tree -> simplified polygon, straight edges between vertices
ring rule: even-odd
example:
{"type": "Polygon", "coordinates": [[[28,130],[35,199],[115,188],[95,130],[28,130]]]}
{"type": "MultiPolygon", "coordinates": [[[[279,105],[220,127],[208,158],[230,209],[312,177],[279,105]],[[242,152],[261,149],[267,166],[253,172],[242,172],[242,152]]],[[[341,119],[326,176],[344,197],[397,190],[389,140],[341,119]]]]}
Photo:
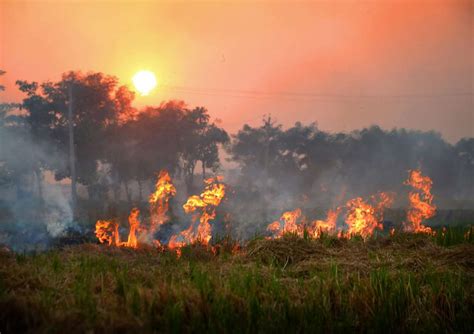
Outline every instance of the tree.
{"type": "Polygon", "coordinates": [[[197,163],[201,162],[204,177],[207,169],[216,170],[219,166],[219,158],[218,149],[219,145],[227,143],[230,139],[225,131],[209,121],[210,117],[204,108],[187,109],[183,101],[169,101],[157,107],[149,107],[139,112],[133,112],[133,117],[113,128],[115,132],[108,140],[108,149],[112,154],[108,154],[108,160],[112,165],[112,170],[119,183],[124,184],[128,199],[131,200],[128,184],[132,180],[137,181],[139,188],[139,199],[142,199],[142,184],[151,179],[160,169],[166,169],[172,174],[183,174],[190,192],[192,185],[192,180],[197,163]]]}
{"type": "Polygon", "coordinates": [[[154,108],[148,108],[139,115],[136,122],[130,123],[130,129],[135,146],[132,150],[132,158],[134,162],[135,177],[139,186],[139,194],[141,198],[142,181],[149,180],[161,169],[167,169],[170,173],[174,173],[178,169],[179,163],[179,155],[181,151],[183,136],[182,124],[184,115],[183,102],[171,101],[154,108]]]}
{"type": "Polygon", "coordinates": [[[252,175],[258,179],[268,179],[269,176],[282,167],[285,159],[285,152],[282,145],[282,139],[283,135],[282,126],[276,124],[270,117],[263,119],[262,126],[253,128],[246,124],[243,127],[237,134],[233,136],[233,142],[228,151],[234,161],[238,162],[242,169],[242,173],[252,175]]]}
{"type": "Polygon", "coordinates": [[[225,145],[229,143],[230,139],[226,131],[218,127],[214,123],[207,126],[200,139],[200,144],[197,149],[198,149],[198,158],[201,162],[202,170],[202,175],[203,179],[206,179],[206,169],[210,169],[214,172],[216,172],[220,166],[219,153],[219,145],[225,145]]]}
{"type": "Polygon", "coordinates": [[[454,147],[456,153],[457,159],[454,161],[458,161],[458,170],[457,174],[458,178],[456,186],[457,191],[455,195],[456,197],[467,198],[474,198],[474,138],[464,138],[459,140],[454,147]]]}
{"type": "MultiPolygon", "coordinates": [[[[6,72],[6,71],[0,69],[0,76],[4,75],[6,72]]],[[[5,89],[6,88],[2,85],[0,85],[0,91],[4,91],[5,89]]]]}
{"type": "MultiPolygon", "coordinates": [[[[25,126],[24,118],[22,116],[11,114],[12,111],[19,108],[19,105],[15,103],[0,103],[0,185],[16,185],[17,189],[17,197],[21,196],[21,190],[20,185],[23,177],[31,173],[35,168],[35,164],[37,160],[37,156],[33,150],[29,150],[28,154],[24,154],[25,145],[21,145],[29,140],[28,132],[25,126]]],[[[5,74],[5,71],[0,70],[0,76],[5,74]]],[[[0,86],[0,90],[4,90],[4,86],[0,86]]]]}
{"type": "Polygon", "coordinates": [[[198,107],[191,110],[185,110],[183,121],[182,135],[183,135],[181,158],[185,181],[189,193],[193,190],[193,184],[196,165],[201,161],[203,177],[206,177],[206,168],[216,171],[220,165],[218,150],[220,145],[226,145],[229,141],[229,137],[225,130],[219,127],[214,123],[210,123],[210,117],[206,108],[198,107]]]}
{"type": "MultiPolygon", "coordinates": [[[[96,190],[98,181],[97,166],[99,161],[106,159],[104,140],[109,129],[117,124],[121,118],[130,112],[131,95],[125,87],[119,87],[117,78],[99,73],[68,72],[63,75],[61,80],[57,82],[46,82],[39,85],[34,82],[18,81],[17,83],[21,90],[27,93],[27,97],[23,102],[22,107],[28,111],[27,119],[33,130],[35,137],[43,139],[52,139],[54,149],[66,155],[70,150],[69,145],[70,141],[68,127],[68,109],[71,97],[69,93],[72,92],[73,107],[72,120],[74,132],[75,164],[77,171],[77,181],[88,187],[89,195],[93,197],[96,190]]],[[[55,171],[55,175],[58,180],[71,177],[71,165],[63,162],[49,167],[55,171]]],[[[70,184],[74,185],[74,179],[70,184]]],[[[72,186],[72,194],[75,188],[72,186]]]]}

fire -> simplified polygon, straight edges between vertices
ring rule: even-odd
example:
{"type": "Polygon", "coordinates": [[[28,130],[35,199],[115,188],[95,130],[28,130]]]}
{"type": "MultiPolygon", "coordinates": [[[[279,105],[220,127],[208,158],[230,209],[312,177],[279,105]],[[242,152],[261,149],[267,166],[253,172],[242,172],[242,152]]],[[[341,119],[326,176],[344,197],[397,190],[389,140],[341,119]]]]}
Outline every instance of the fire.
{"type": "MultiPolygon", "coordinates": [[[[169,203],[171,198],[175,196],[177,191],[167,170],[160,170],[156,184],[156,190],[149,196],[150,214],[150,220],[149,229],[142,226],[139,218],[140,212],[136,207],[131,210],[128,220],[130,228],[127,241],[121,242],[119,232],[119,223],[115,220],[97,220],[95,228],[95,234],[100,243],[109,245],[138,248],[140,242],[147,242],[162,250],[167,248],[175,250],[180,257],[182,246],[198,242],[208,247],[212,236],[212,227],[210,222],[216,218],[216,210],[226,195],[226,188],[221,177],[210,178],[206,180],[204,189],[200,195],[191,195],[182,206],[185,213],[193,216],[188,228],[170,237],[168,243],[162,245],[159,240],[154,240],[155,233],[168,219],[169,203]]],[[[326,220],[314,220],[309,223],[300,208],[290,211],[285,211],[280,218],[267,226],[267,231],[271,232],[271,238],[280,238],[286,233],[291,233],[302,237],[306,231],[310,237],[320,238],[323,233],[333,234],[340,238],[344,238],[359,235],[364,239],[372,236],[377,229],[383,229],[383,220],[384,210],[392,205],[394,198],[394,193],[381,192],[367,199],[357,197],[350,200],[343,206],[328,210],[326,220]],[[347,211],[345,217],[346,230],[337,227],[337,220],[343,210],[347,211]]],[[[410,207],[407,212],[407,221],[403,223],[405,231],[416,232],[433,233],[431,229],[422,224],[423,220],[434,216],[436,210],[431,192],[432,180],[417,170],[412,170],[406,183],[414,188],[409,194],[410,207]]],[[[209,247],[212,252],[217,253],[219,248],[209,247]]],[[[396,230],[392,228],[389,235],[394,236],[396,230]]]]}
{"type": "MultiPolygon", "coordinates": [[[[374,204],[369,204],[360,197],[358,197],[347,202],[346,207],[347,211],[346,222],[348,229],[345,234],[341,229],[337,234],[338,238],[342,238],[346,235],[350,236],[355,235],[360,235],[365,239],[373,234],[376,229],[382,229],[383,213],[384,209],[392,204],[394,197],[392,193],[380,193],[376,196],[372,196],[370,201],[374,204]]],[[[293,211],[288,211],[283,213],[279,220],[272,223],[267,226],[267,231],[272,232],[272,238],[280,238],[286,233],[293,233],[303,237],[306,218],[302,215],[302,211],[299,208],[293,211]]],[[[326,220],[314,220],[307,227],[307,231],[312,238],[319,238],[324,233],[336,233],[336,225],[339,214],[341,214],[342,206],[328,211],[326,220]]]]}
{"type": "Polygon", "coordinates": [[[273,232],[273,237],[278,238],[282,237],[286,233],[294,233],[302,236],[303,230],[301,225],[297,224],[299,219],[302,215],[301,209],[298,208],[292,211],[287,211],[282,214],[279,221],[276,221],[268,225],[267,230],[273,232]]]}
{"type": "MultiPolygon", "coordinates": [[[[165,170],[161,170],[156,183],[156,188],[155,192],[151,194],[149,199],[150,209],[150,228],[147,230],[141,227],[139,217],[140,211],[136,208],[132,209],[128,218],[130,229],[128,237],[126,242],[121,242],[118,229],[119,225],[116,221],[98,220],[96,223],[96,228],[95,233],[100,243],[106,243],[109,245],[121,246],[133,248],[138,248],[138,233],[141,233],[141,237],[153,237],[158,228],[168,219],[167,214],[169,207],[169,201],[176,193],[176,189],[172,183],[169,173],[165,170]]],[[[147,240],[158,248],[163,248],[159,240],[147,240]]]]}
{"type": "Polygon", "coordinates": [[[431,190],[433,182],[428,176],[423,176],[420,170],[411,170],[409,176],[408,180],[406,180],[404,184],[409,185],[415,189],[408,194],[410,207],[407,212],[407,220],[404,224],[404,229],[409,232],[424,233],[432,233],[431,227],[427,227],[422,224],[423,220],[428,219],[434,216],[436,212],[436,206],[432,202],[434,197],[431,193],[431,190]]]}
{"type": "Polygon", "coordinates": [[[365,202],[361,197],[357,197],[347,202],[348,212],[346,218],[346,223],[349,227],[347,233],[350,235],[361,235],[364,239],[373,234],[374,230],[377,228],[382,228],[381,224],[378,221],[375,217],[375,208],[371,205],[365,202]]]}
{"type": "Polygon", "coordinates": [[[326,220],[316,220],[312,222],[308,229],[309,234],[316,238],[321,236],[322,233],[333,233],[336,229],[336,222],[342,208],[337,208],[334,210],[330,209],[327,214],[326,220]]]}
{"type": "Polygon", "coordinates": [[[377,201],[377,204],[372,205],[363,200],[360,196],[348,201],[346,205],[348,211],[346,217],[346,223],[349,227],[347,232],[349,236],[356,235],[360,235],[365,239],[372,235],[376,229],[383,229],[382,221],[383,219],[383,209],[390,206],[393,201],[393,196],[387,193],[380,193],[379,195],[380,199],[378,201],[376,197],[372,196],[372,201],[377,201]]]}
{"type": "Polygon", "coordinates": [[[169,202],[170,198],[176,195],[176,189],[172,182],[169,173],[165,170],[161,170],[158,177],[155,188],[155,192],[151,194],[149,198],[150,210],[150,215],[151,219],[150,224],[150,232],[152,235],[158,230],[160,226],[168,220],[167,214],[169,207],[169,202]]]}
{"type": "Polygon", "coordinates": [[[129,216],[128,221],[129,219],[130,230],[127,242],[122,245],[124,246],[133,248],[137,248],[138,246],[137,236],[136,235],[140,225],[140,221],[138,219],[140,212],[137,208],[133,208],[129,216]]]}
{"type": "Polygon", "coordinates": [[[121,246],[133,248],[137,248],[138,246],[137,233],[139,229],[140,225],[138,218],[140,212],[137,208],[133,208],[130,213],[129,220],[130,230],[127,242],[121,242],[118,228],[119,228],[118,224],[114,221],[99,220],[96,222],[96,226],[95,233],[100,243],[106,243],[109,245],[121,246]]]}
{"type": "Polygon", "coordinates": [[[199,196],[197,195],[190,196],[183,206],[183,208],[186,214],[195,213],[189,228],[171,237],[168,246],[171,249],[178,249],[188,243],[201,242],[202,244],[207,246],[212,236],[212,229],[210,223],[216,216],[216,208],[219,206],[225,195],[225,185],[221,182],[223,177],[218,177],[214,178],[210,178],[204,181],[206,185],[203,192],[199,196]],[[199,224],[195,227],[199,217],[199,224]],[[181,242],[177,240],[181,238],[181,242]]]}
{"type": "Polygon", "coordinates": [[[118,225],[115,221],[98,220],[95,227],[95,233],[100,243],[106,243],[109,245],[115,244],[113,245],[120,246],[120,241],[118,229],[118,225]]]}
{"type": "Polygon", "coordinates": [[[178,241],[179,236],[184,234],[183,233],[182,231],[180,234],[173,235],[170,239],[168,243],[168,248],[174,250],[176,250],[177,256],[180,257],[181,255],[181,248],[186,245],[186,242],[184,241],[178,241]]]}

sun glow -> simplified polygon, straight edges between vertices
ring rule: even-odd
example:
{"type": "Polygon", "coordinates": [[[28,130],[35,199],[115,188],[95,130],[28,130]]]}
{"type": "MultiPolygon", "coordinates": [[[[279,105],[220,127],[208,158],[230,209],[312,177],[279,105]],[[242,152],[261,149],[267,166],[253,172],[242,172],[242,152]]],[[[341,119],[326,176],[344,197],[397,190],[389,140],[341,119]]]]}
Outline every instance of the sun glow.
{"type": "Polygon", "coordinates": [[[157,83],[155,75],[151,71],[143,70],[138,72],[133,76],[132,80],[135,87],[138,92],[143,96],[145,96],[149,94],[151,90],[152,90],[156,87],[157,83]]]}

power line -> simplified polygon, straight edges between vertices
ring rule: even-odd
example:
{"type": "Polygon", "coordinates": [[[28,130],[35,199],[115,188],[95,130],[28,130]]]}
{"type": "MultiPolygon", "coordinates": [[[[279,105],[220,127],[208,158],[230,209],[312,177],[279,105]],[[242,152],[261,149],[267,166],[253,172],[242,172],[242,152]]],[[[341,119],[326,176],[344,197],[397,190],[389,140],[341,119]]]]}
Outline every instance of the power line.
{"type": "Polygon", "coordinates": [[[459,92],[415,94],[410,94],[406,93],[400,94],[339,94],[313,93],[303,93],[282,91],[274,92],[270,92],[251,90],[223,89],[209,88],[197,88],[181,86],[163,85],[164,88],[179,92],[192,94],[216,96],[224,96],[242,98],[271,98],[280,97],[292,99],[337,99],[342,100],[365,99],[424,99],[447,98],[472,97],[474,94],[469,92],[459,92]]]}

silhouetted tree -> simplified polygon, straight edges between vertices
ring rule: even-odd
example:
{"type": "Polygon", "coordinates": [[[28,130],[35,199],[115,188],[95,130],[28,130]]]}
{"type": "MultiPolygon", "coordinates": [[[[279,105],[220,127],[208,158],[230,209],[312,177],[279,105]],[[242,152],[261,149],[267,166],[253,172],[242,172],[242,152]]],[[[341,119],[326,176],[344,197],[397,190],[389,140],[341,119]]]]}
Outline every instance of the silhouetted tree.
{"type": "Polygon", "coordinates": [[[182,151],[181,155],[182,159],[182,166],[188,191],[192,191],[195,170],[197,163],[201,162],[203,177],[206,178],[206,168],[216,171],[219,166],[219,160],[218,149],[219,145],[226,145],[229,141],[229,135],[215,124],[210,122],[210,117],[206,108],[200,107],[190,110],[185,110],[183,121],[183,132],[182,151]]]}
{"type": "MultiPolygon", "coordinates": [[[[31,126],[34,137],[42,140],[51,139],[55,143],[54,148],[64,153],[68,152],[69,139],[67,110],[69,101],[69,89],[72,89],[73,101],[73,113],[74,141],[76,154],[77,180],[88,187],[91,196],[94,196],[95,185],[98,181],[97,168],[98,161],[106,158],[105,152],[104,139],[109,128],[116,125],[124,115],[131,110],[125,105],[131,102],[125,93],[126,88],[118,86],[118,82],[115,77],[97,73],[71,72],[64,74],[60,82],[46,82],[40,85],[34,82],[18,81],[17,83],[21,90],[27,93],[27,97],[23,102],[22,107],[28,111],[27,120],[31,126]]],[[[58,180],[71,176],[71,171],[68,164],[61,164],[49,167],[55,170],[55,175],[58,180]]]]}
{"type": "Polygon", "coordinates": [[[332,187],[333,197],[358,195],[365,196],[384,190],[402,192],[405,188],[403,182],[409,169],[420,168],[435,181],[433,190],[437,195],[439,201],[456,198],[464,191],[462,196],[472,196],[471,187],[465,187],[473,177],[472,168],[473,155],[471,138],[463,140],[454,146],[446,142],[439,133],[434,132],[408,131],[404,129],[383,130],[379,127],[373,126],[347,134],[341,133],[331,134],[318,130],[314,124],[306,126],[299,123],[286,130],[266,118],[262,126],[252,127],[245,125],[234,137],[229,152],[233,160],[240,164],[242,176],[239,183],[251,187],[257,185],[260,190],[275,197],[282,193],[295,192],[291,197],[297,198],[302,193],[312,192],[320,199],[328,189],[332,187]]]}
{"type": "Polygon", "coordinates": [[[131,162],[129,166],[134,178],[138,183],[140,196],[143,181],[152,179],[159,170],[164,168],[173,173],[177,170],[182,139],[183,134],[181,129],[184,112],[181,103],[175,102],[168,102],[156,108],[148,108],[139,114],[136,120],[126,126],[130,141],[129,145],[131,162]]]}
{"type": "MultiPolygon", "coordinates": [[[[25,125],[24,118],[20,115],[10,113],[20,107],[15,103],[0,103],[0,185],[15,185],[17,189],[17,197],[21,196],[21,184],[24,177],[30,175],[35,170],[37,166],[36,162],[38,158],[36,152],[27,146],[29,143],[29,130],[25,125]],[[25,148],[29,151],[19,150],[19,148],[25,148]]],[[[5,71],[0,70],[0,76],[5,74],[5,71]]],[[[0,87],[1,92],[5,89],[2,85],[0,87]]]]}

